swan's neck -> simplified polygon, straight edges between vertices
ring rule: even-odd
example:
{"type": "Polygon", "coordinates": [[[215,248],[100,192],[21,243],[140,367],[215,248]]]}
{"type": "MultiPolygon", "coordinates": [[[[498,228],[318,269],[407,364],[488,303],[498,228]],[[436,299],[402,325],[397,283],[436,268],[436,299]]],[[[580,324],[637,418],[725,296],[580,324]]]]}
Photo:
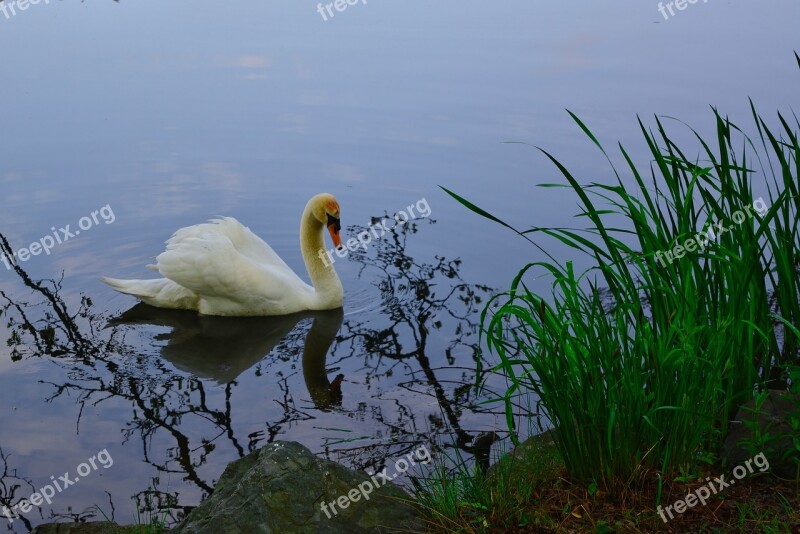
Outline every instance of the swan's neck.
{"type": "Polygon", "coordinates": [[[304,211],[301,222],[300,235],[302,256],[308,273],[315,289],[314,302],[311,309],[330,309],[341,307],[343,302],[343,287],[330,259],[326,253],[324,238],[324,225],[315,218],[311,212],[309,204],[304,211]]]}

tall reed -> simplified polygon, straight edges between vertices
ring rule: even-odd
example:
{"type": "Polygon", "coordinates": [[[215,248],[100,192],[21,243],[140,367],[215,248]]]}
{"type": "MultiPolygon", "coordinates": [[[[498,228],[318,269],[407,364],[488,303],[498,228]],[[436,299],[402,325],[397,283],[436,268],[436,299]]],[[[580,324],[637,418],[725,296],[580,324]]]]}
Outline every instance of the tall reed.
{"type": "Polygon", "coordinates": [[[616,184],[582,184],[549,152],[541,150],[568,182],[543,186],[571,188],[581,202],[581,216],[590,222],[585,229],[534,227],[522,232],[451,191],[444,190],[468,208],[511,229],[541,248],[533,239],[538,235],[549,236],[592,259],[592,268],[577,274],[572,262],[540,261],[526,265],[512,282],[510,290],[491,299],[482,313],[483,332],[488,349],[500,358],[496,369],[510,378],[505,398],[508,427],[513,428],[513,400],[532,391],[539,397],[555,429],[556,444],[573,478],[610,485],[633,478],[641,469],[655,469],[667,474],[695,463],[701,451],[714,450],[727,431],[730,415],[753,395],[754,388],[785,386],[790,365],[800,365],[797,336],[771,315],[778,314],[787,324],[800,325],[800,246],[798,177],[800,173],[799,121],[777,114],[780,127],[772,130],[750,102],[757,135],[755,142],[714,108],[716,139],[712,144],[693,131],[702,157],[693,159],[672,140],[662,120],[655,118],[655,132],[638,121],[652,160],[646,172],[636,165],[626,149],[618,146],[626,167],[619,172],[596,137],[576,115],[569,113],[587,137],[604,153],[616,177],[616,184]],[[725,229],[706,244],[669,261],[664,253],[684,244],[719,221],[725,229]],[[532,269],[543,269],[553,277],[552,294],[543,297],[530,290],[524,282],[532,269]],[[763,180],[764,198],[759,202],[753,188],[754,180],[763,180]]]}

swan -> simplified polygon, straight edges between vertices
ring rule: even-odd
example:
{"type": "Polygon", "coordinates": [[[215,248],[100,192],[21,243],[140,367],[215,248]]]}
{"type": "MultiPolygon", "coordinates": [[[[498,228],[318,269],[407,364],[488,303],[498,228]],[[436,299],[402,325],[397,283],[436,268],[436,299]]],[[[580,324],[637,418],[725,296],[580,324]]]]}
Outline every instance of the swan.
{"type": "Polygon", "coordinates": [[[156,257],[156,264],[146,266],[158,271],[164,278],[152,280],[125,280],[103,277],[103,281],[119,292],[133,296],[147,304],[162,308],[194,310],[204,315],[229,316],[276,316],[311,310],[328,310],[342,308],[343,287],[324,246],[324,229],[326,225],[336,249],[341,247],[339,203],[332,194],[322,193],[310,198],[303,212],[300,227],[300,240],[302,256],[313,286],[304,283],[268,244],[231,216],[213,219],[207,223],[181,228],[166,242],[166,250],[156,257]]]}

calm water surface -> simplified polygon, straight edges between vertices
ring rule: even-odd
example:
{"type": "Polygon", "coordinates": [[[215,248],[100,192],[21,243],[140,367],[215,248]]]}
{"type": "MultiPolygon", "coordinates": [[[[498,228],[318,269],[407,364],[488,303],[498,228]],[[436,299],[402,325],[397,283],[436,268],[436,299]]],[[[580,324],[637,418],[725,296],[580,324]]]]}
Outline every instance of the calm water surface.
{"type": "MultiPolygon", "coordinates": [[[[0,231],[15,251],[97,212],[97,223],[49,251],[20,262],[21,272],[0,268],[0,386],[0,505],[12,505],[106,449],[111,460],[12,524],[2,527],[21,532],[50,518],[100,517],[95,506],[124,523],[149,506],[168,506],[176,517],[210,492],[227,463],[273,440],[297,440],[319,454],[355,468],[379,468],[422,443],[469,454],[469,441],[480,432],[505,426],[497,407],[481,404],[474,391],[478,314],[484,302],[526,262],[541,259],[537,250],[461,208],[436,186],[445,185],[521,227],[571,224],[576,200],[562,190],[536,188],[535,184],[559,180],[555,169],[534,149],[505,141],[521,141],[551,149],[584,181],[611,180],[608,167],[563,110],[575,111],[611,146],[620,139],[644,165],[647,161],[635,118],[662,114],[683,118],[702,132],[711,132],[710,104],[746,124],[749,95],[768,116],[796,105],[800,78],[791,50],[800,49],[800,5],[794,0],[697,3],[665,20],[652,1],[546,3],[517,0],[477,3],[450,0],[359,3],[324,21],[315,2],[64,1],[37,4],[0,18],[1,141],[0,150],[0,231]],[[233,215],[268,241],[293,269],[305,276],[297,238],[300,212],[310,196],[323,190],[339,197],[346,234],[425,198],[432,212],[335,264],[345,288],[345,310],[272,319],[219,319],[150,310],[102,285],[99,276],[148,277],[145,268],[175,229],[219,215],[233,215]]],[[[504,383],[494,377],[488,387],[500,391],[504,383]]]]}

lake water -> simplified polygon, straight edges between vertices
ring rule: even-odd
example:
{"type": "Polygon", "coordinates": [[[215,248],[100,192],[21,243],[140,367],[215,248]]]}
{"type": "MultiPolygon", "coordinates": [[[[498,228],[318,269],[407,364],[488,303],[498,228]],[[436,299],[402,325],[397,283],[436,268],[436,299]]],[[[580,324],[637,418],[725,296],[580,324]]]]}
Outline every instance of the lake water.
{"type": "MultiPolygon", "coordinates": [[[[470,458],[468,442],[481,431],[506,428],[501,410],[474,394],[478,315],[488,296],[505,287],[522,264],[544,258],[534,247],[462,208],[436,186],[446,186],[518,226],[575,224],[576,200],[564,190],[536,188],[537,183],[560,181],[556,169],[525,142],[553,151],[583,181],[608,181],[612,176],[605,161],[563,110],[575,111],[610,147],[620,140],[644,166],[648,161],[635,116],[651,124],[654,113],[681,118],[704,133],[712,132],[711,104],[749,127],[748,95],[768,117],[797,105],[800,76],[792,51],[799,48],[800,5],[794,0],[766,2],[697,2],[671,14],[652,1],[547,3],[512,0],[500,2],[359,2],[340,12],[309,1],[54,1],[26,4],[0,3],[0,77],[2,84],[0,167],[0,232],[16,252],[47,236],[71,238],[19,263],[25,273],[0,269],[0,445],[0,507],[14,504],[67,473],[81,479],[6,527],[19,532],[53,518],[102,518],[96,507],[121,522],[134,522],[137,509],[167,505],[176,517],[210,492],[227,463],[273,440],[294,440],[352,468],[379,468],[422,443],[470,458]],[[236,217],[269,242],[293,269],[305,276],[297,239],[299,216],[308,198],[323,190],[338,196],[346,237],[384,214],[391,214],[424,200],[431,213],[335,263],[346,290],[344,311],[268,319],[213,319],[189,313],[157,313],[104,286],[98,277],[152,277],[145,268],[175,229],[223,214],[236,217]]],[[[500,392],[504,382],[494,377],[488,387],[500,392]]],[[[677,138],[690,138],[676,122],[677,138]]]]}

